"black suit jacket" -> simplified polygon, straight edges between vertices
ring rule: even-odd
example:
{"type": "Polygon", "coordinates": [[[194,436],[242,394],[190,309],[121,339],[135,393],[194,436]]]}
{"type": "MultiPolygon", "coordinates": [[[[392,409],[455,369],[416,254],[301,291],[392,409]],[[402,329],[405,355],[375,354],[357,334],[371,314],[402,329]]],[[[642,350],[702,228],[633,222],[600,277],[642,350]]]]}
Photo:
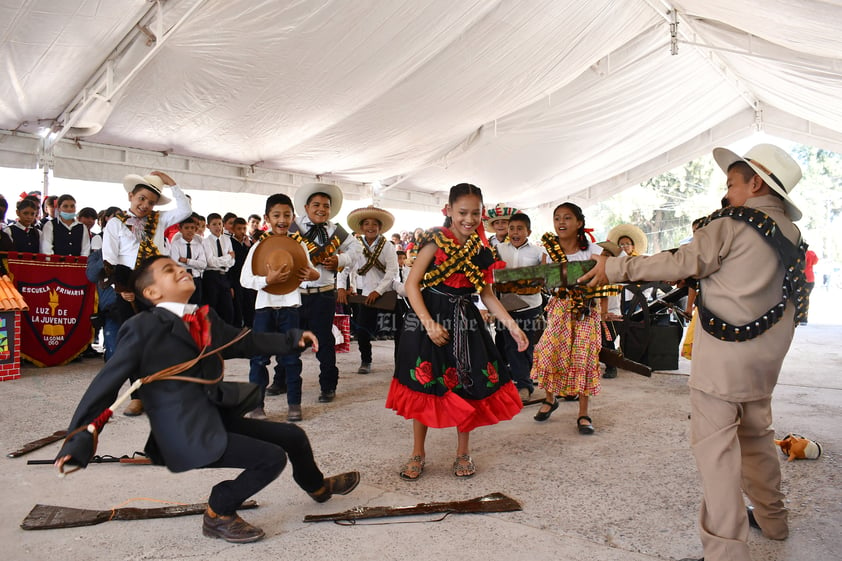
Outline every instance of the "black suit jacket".
{"type": "MultiPolygon", "coordinates": [[[[227,447],[227,432],[223,421],[224,413],[219,406],[222,396],[221,383],[209,385],[164,379],[143,385],[139,390],[151,427],[151,435],[146,447],[147,453],[175,473],[204,466],[218,459],[227,447]]],[[[119,332],[116,352],[92,381],[75,412],[69,430],[87,425],[113,403],[126,380],[135,380],[196,357],[199,351],[182,319],[166,309],[156,307],[136,315],[124,323],[119,332]]],[[[295,329],[284,333],[252,333],[220,353],[223,358],[243,358],[259,355],[295,352],[303,331],[295,329]]],[[[86,431],[76,435],[64,444],[57,457],[71,454],[74,463],[86,466],[92,453],[92,436],[86,431]]],[[[179,375],[213,380],[220,376],[223,362],[213,354],[179,375]]],[[[214,311],[210,310],[209,317],[212,328],[212,348],[218,347],[236,337],[241,330],[222,321],[214,311]]]]}

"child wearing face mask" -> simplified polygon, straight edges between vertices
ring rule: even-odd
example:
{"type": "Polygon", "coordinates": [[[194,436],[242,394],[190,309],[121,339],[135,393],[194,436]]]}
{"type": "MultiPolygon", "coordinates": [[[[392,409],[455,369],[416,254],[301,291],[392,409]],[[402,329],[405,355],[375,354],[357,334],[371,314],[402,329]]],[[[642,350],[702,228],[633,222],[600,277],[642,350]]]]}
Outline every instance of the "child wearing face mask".
{"type": "Polygon", "coordinates": [[[54,219],[44,223],[40,239],[41,247],[41,253],[48,254],[80,256],[88,256],[90,252],[90,235],[86,226],[76,219],[76,202],[74,197],[68,194],[64,194],[57,198],[56,207],[56,214],[54,219]]]}

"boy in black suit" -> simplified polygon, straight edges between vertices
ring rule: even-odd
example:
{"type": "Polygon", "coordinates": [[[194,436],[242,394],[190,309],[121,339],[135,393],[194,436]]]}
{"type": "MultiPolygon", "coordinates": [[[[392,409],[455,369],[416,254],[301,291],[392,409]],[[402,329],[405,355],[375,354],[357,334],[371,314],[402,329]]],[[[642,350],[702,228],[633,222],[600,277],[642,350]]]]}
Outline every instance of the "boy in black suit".
{"type": "MultiPolygon", "coordinates": [[[[236,479],[221,482],[212,488],[203,522],[203,534],[235,543],[253,542],[263,538],[264,532],[242,520],[235,511],[246,499],[272,482],[284,468],[288,457],[293,467],[293,478],[315,501],[324,502],[334,494],[347,494],[357,486],[360,474],[354,471],[325,479],[316,464],[306,432],[292,424],[242,418],[243,405],[237,396],[250,385],[220,383],[224,363],[212,354],[179,375],[199,379],[210,384],[171,380],[144,384],[139,390],[152,428],[145,450],[155,463],[165,465],[174,473],[193,469],[229,467],[245,469],[236,479]]],[[[208,349],[218,348],[238,337],[240,330],[223,322],[213,310],[205,307],[183,319],[194,288],[192,276],[169,257],[155,256],[143,262],[132,274],[132,283],[136,298],[155,307],[129,318],[121,328],[116,352],[92,382],[79,404],[71,422],[71,430],[88,424],[113,403],[123,382],[147,376],[166,368],[194,359],[209,341],[208,349]],[[188,329],[188,322],[197,317],[202,329],[188,329]]],[[[224,359],[290,351],[312,344],[315,349],[319,344],[311,332],[293,329],[285,333],[250,333],[219,353],[224,359]]],[[[93,436],[84,430],[68,439],[57,456],[56,465],[60,470],[66,464],[86,466],[93,453],[93,436]]]]}

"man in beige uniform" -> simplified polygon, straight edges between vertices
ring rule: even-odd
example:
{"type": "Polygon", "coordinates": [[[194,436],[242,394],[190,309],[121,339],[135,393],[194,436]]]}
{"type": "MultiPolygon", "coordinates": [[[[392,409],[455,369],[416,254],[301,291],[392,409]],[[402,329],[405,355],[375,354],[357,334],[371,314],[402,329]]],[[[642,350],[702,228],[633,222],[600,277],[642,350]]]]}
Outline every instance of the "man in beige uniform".
{"type": "MultiPolygon", "coordinates": [[[[781,305],[785,272],[778,251],[760,234],[755,224],[727,217],[712,220],[694,233],[692,241],[672,253],[666,251],[650,257],[609,258],[584,277],[594,285],[620,281],[700,279],[702,305],[717,319],[741,328],[744,338],[747,324],[754,332],[749,340],[721,340],[702,329],[695,329],[692,367],[689,381],[691,409],[691,444],[704,488],[699,527],[706,561],[750,561],[747,543],[749,524],[741,488],[754,506],[753,517],[767,538],[781,540],[788,536],[787,512],[780,486],[781,478],[778,454],[773,442],[771,396],[794,333],[795,297],[781,305]],[[777,323],[755,337],[756,327],[765,317],[779,316],[777,323]]],[[[727,176],[727,206],[756,208],[769,216],[786,239],[798,246],[801,234],[793,222],[802,216],[787,195],[801,178],[801,168],[784,150],[766,143],[752,148],[744,158],[724,148],[714,149],[714,157],[727,176]]]]}

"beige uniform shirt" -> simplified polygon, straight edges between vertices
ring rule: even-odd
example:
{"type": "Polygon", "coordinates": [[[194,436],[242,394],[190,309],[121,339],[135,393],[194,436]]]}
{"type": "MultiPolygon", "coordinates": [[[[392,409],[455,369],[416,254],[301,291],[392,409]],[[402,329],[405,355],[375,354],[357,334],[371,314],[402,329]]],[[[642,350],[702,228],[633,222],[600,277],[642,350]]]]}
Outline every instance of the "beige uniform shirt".
{"type": "MultiPolygon", "coordinates": [[[[691,242],[680,247],[674,254],[667,252],[647,257],[609,258],[605,271],[611,282],[630,281],[673,281],[691,277],[700,278],[703,303],[714,315],[727,322],[738,325],[757,319],[781,300],[784,272],[776,250],[747,224],[727,217],[715,220],[695,233],[691,242]]],[[[782,363],[791,343],[794,332],[794,307],[790,302],[781,320],[760,336],[744,342],[721,341],[700,328],[695,330],[690,381],[690,387],[723,399],[737,402],[752,401],[769,397],[774,389],[782,363]]],[[[745,205],[766,212],[790,241],[797,244],[801,233],[784,213],[783,202],[774,195],[749,198],[745,205]]]]}

